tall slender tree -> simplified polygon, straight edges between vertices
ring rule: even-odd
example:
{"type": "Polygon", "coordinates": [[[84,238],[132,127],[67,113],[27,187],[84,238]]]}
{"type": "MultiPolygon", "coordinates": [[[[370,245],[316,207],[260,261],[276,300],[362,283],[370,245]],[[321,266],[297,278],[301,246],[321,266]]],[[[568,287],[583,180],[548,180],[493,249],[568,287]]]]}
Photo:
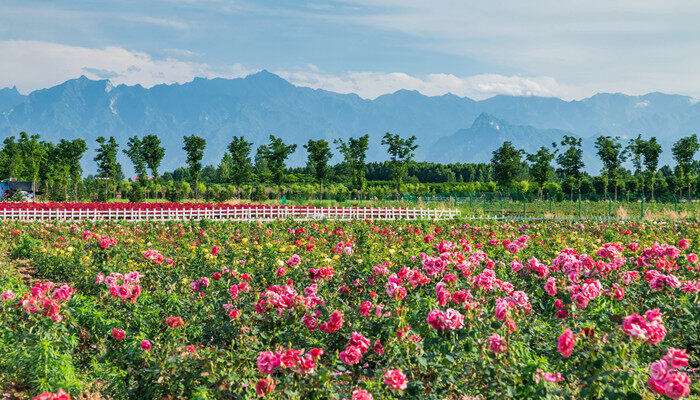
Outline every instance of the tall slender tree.
{"type": "Polygon", "coordinates": [[[240,198],[240,186],[249,181],[250,180],[252,168],[250,155],[253,143],[249,142],[242,136],[234,136],[228,147],[228,153],[231,157],[230,174],[230,178],[236,187],[236,196],[240,198]]]}
{"type": "Polygon", "coordinates": [[[677,165],[676,166],[676,173],[678,177],[678,181],[681,183],[680,187],[688,187],[688,196],[689,202],[691,197],[691,190],[694,173],[694,160],[695,154],[700,148],[700,144],[698,141],[697,133],[683,138],[682,138],[675,142],[672,148],[672,153],[677,165]]]}
{"type": "Polygon", "coordinates": [[[539,190],[539,198],[542,200],[543,188],[553,174],[553,168],[551,165],[552,160],[556,157],[556,152],[550,151],[549,147],[542,146],[536,153],[527,155],[527,160],[531,163],[529,168],[530,174],[535,182],[538,184],[539,190]]]}
{"type": "Polygon", "coordinates": [[[643,150],[643,162],[646,168],[646,172],[648,176],[648,181],[650,185],[651,193],[651,200],[654,201],[654,192],[656,180],[656,173],[658,166],[659,158],[662,151],[661,146],[657,142],[656,137],[653,137],[645,142],[643,150]]]}
{"type": "Polygon", "coordinates": [[[116,198],[116,181],[121,172],[121,166],[117,160],[118,148],[119,146],[114,137],[112,135],[108,140],[101,136],[96,140],[99,145],[96,151],[96,155],[93,160],[97,163],[99,175],[105,179],[106,194],[109,196],[110,183],[114,188],[113,194],[116,198]]]}
{"type": "Polygon", "coordinates": [[[189,169],[190,176],[193,181],[195,190],[195,199],[198,199],[198,188],[201,171],[202,168],[201,161],[203,157],[203,152],[206,146],[206,140],[195,135],[183,136],[184,145],[183,148],[187,155],[187,162],[189,169]]]}
{"type": "Polygon", "coordinates": [[[634,168],[634,174],[638,182],[638,186],[641,192],[643,192],[645,188],[645,177],[643,172],[644,163],[643,161],[646,142],[640,134],[636,138],[630,139],[626,148],[625,151],[630,157],[634,168]]]}
{"type": "Polygon", "coordinates": [[[318,140],[310,140],[304,146],[308,153],[308,166],[312,169],[315,179],[320,185],[320,192],[323,197],[323,185],[324,181],[328,175],[329,171],[328,163],[332,155],[328,142],[322,139],[318,140]]]}
{"type": "Polygon", "coordinates": [[[155,187],[156,198],[158,198],[159,190],[159,168],[165,153],[165,149],[161,146],[161,142],[157,135],[153,134],[150,134],[143,137],[142,141],[142,151],[143,159],[146,165],[151,172],[153,183],[155,187]]]}
{"type": "Polygon", "coordinates": [[[615,201],[617,201],[617,191],[619,183],[618,177],[621,166],[625,159],[624,153],[622,149],[622,145],[619,141],[619,137],[600,136],[596,139],[595,146],[598,156],[604,165],[602,170],[605,183],[605,194],[607,197],[609,182],[611,179],[614,183],[615,193],[615,201]]]}
{"type": "Polygon", "coordinates": [[[277,185],[278,191],[278,195],[281,196],[281,184],[283,180],[286,159],[296,150],[297,146],[296,144],[286,145],[281,138],[270,135],[269,137],[270,143],[266,145],[261,146],[260,149],[262,156],[265,160],[268,168],[272,175],[273,182],[277,185]]]}
{"type": "Polygon", "coordinates": [[[147,184],[147,175],[146,164],[144,158],[143,144],[137,135],[129,138],[127,144],[127,148],[123,150],[123,153],[128,156],[133,165],[136,174],[138,178],[138,185],[145,189],[147,184]]]}
{"type": "Polygon", "coordinates": [[[412,159],[414,155],[414,152],[419,145],[415,145],[416,137],[412,136],[408,138],[402,138],[397,134],[393,134],[386,132],[382,139],[381,144],[387,146],[387,150],[390,156],[390,161],[392,172],[392,177],[395,183],[396,192],[398,197],[400,193],[403,180],[407,173],[407,165],[412,159]]]}
{"type": "Polygon", "coordinates": [[[47,154],[47,150],[40,141],[40,135],[30,135],[25,132],[21,132],[18,144],[24,163],[25,178],[32,181],[33,198],[36,200],[36,187],[42,163],[43,163],[47,154]]]}
{"type": "Polygon", "coordinates": [[[73,194],[73,199],[77,201],[78,195],[78,185],[81,179],[82,172],[81,161],[84,154],[87,149],[86,143],[84,139],[75,139],[69,142],[62,138],[60,144],[65,150],[62,156],[66,159],[69,169],[70,179],[74,189],[73,194]]]}
{"type": "Polygon", "coordinates": [[[366,184],[365,173],[365,162],[368,145],[369,135],[366,134],[357,138],[350,137],[346,142],[339,138],[334,141],[338,150],[344,156],[344,163],[349,176],[349,180],[358,192],[362,193],[366,184]]]}
{"type": "Polygon", "coordinates": [[[563,173],[573,183],[571,187],[570,198],[573,202],[573,188],[576,187],[580,196],[581,172],[585,165],[583,159],[583,153],[581,147],[582,143],[582,139],[571,136],[565,135],[560,143],[564,150],[557,156],[557,162],[560,166],[559,171],[563,173]]]}

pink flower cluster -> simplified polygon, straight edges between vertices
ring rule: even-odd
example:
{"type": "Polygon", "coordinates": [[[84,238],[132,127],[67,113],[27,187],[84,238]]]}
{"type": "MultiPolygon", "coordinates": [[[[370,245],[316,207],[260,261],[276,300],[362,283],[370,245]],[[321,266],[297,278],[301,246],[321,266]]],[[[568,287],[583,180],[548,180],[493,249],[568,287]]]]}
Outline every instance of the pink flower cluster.
{"type": "Polygon", "coordinates": [[[389,369],[384,375],[384,382],[391,390],[404,391],[407,387],[408,380],[405,374],[400,370],[393,370],[389,369]]]}
{"type": "Polygon", "coordinates": [[[132,271],[125,274],[117,273],[111,273],[107,276],[101,273],[96,276],[95,281],[98,285],[104,283],[109,289],[110,295],[115,298],[119,298],[124,301],[130,301],[133,305],[142,292],[142,288],[139,283],[143,275],[136,271],[132,271]]]}
{"type": "Polygon", "coordinates": [[[542,380],[543,380],[547,382],[559,382],[564,380],[564,379],[561,374],[562,373],[556,372],[557,373],[550,372],[546,372],[540,369],[537,369],[536,372],[535,378],[535,382],[538,383],[542,380]]]}
{"type": "Polygon", "coordinates": [[[14,300],[16,296],[12,290],[9,289],[5,291],[0,295],[0,301],[4,302],[5,301],[9,301],[14,300]]]}
{"type": "Polygon", "coordinates": [[[457,330],[463,328],[464,324],[464,317],[460,312],[451,308],[449,308],[444,312],[438,309],[434,309],[429,312],[427,318],[427,322],[433,329],[440,330],[457,330]]]}
{"type": "Polygon", "coordinates": [[[686,373],[678,371],[679,368],[688,366],[689,357],[685,350],[673,348],[669,348],[666,355],[661,359],[654,362],[649,366],[650,377],[647,381],[648,387],[655,393],[674,399],[688,396],[690,393],[690,379],[686,373]]]}
{"type": "Polygon", "coordinates": [[[489,343],[489,347],[495,354],[499,354],[499,353],[504,351],[508,348],[506,344],[505,339],[498,334],[493,334],[488,337],[489,343]]]}
{"type": "Polygon", "coordinates": [[[347,365],[353,365],[358,363],[370,347],[370,341],[364,336],[360,333],[356,332],[353,332],[351,338],[349,339],[348,346],[344,350],[339,353],[339,358],[347,365]]]}
{"type": "Polygon", "coordinates": [[[40,312],[45,316],[51,317],[54,322],[60,322],[63,317],[60,313],[60,303],[69,301],[72,295],[76,290],[67,285],[62,285],[61,287],[54,290],[54,282],[45,282],[43,283],[36,283],[32,290],[24,295],[20,303],[25,311],[29,314],[40,312]],[[51,291],[51,297],[48,296],[51,291]]]}
{"type": "Polygon", "coordinates": [[[143,258],[154,262],[159,265],[161,265],[165,259],[163,255],[157,250],[153,249],[150,249],[145,252],[144,253],[143,258]]]}
{"type": "Polygon", "coordinates": [[[34,400],[69,400],[71,399],[70,394],[66,392],[62,389],[59,389],[57,393],[44,392],[37,396],[32,399],[34,400]]]}
{"type": "Polygon", "coordinates": [[[210,281],[208,277],[203,277],[199,279],[190,283],[190,287],[193,292],[198,292],[205,289],[210,286],[210,281]]]}
{"type": "Polygon", "coordinates": [[[576,337],[570,329],[566,328],[562,334],[558,337],[558,341],[557,350],[563,357],[567,358],[571,356],[575,343],[576,337]]]}
{"type": "Polygon", "coordinates": [[[260,353],[257,359],[258,372],[264,375],[270,375],[276,372],[277,368],[287,368],[299,374],[309,374],[313,373],[318,359],[323,355],[323,349],[313,348],[307,353],[303,350],[290,349],[286,350],[280,347],[275,352],[269,351],[265,351],[260,353]]]}
{"type": "Polygon", "coordinates": [[[100,238],[100,247],[104,249],[108,249],[108,248],[117,244],[117,242],[116,238],[108,237],[109,236],[104,236],[100,238]]]}
{"type": "Polygon", "coordinates": [[[662,319],[659,309],[645,311],[644,317],[638,314],[632,314],[624,318],[622,325],[623,332],[631,337],[645,340],[649,344],[654,344],[660,342],[665,336],[667,332],[662,319]]]}

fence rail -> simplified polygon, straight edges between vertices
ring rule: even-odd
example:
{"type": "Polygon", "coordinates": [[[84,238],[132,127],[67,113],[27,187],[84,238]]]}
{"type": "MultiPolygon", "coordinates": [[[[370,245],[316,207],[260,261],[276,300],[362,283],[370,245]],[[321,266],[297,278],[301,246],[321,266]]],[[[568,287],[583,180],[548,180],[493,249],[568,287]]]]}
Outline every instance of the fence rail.
{"type": "Polygon", "coordinates": [[[141,221],[199,220],[205,219],[216,220],[257,221],[287,219],[302,220],[356,220],[360,219],[377,220],[395,220],[399,219],[412,220],[426,219],[431,220],[450,219],[461,216],[461,211],[454,209],[398,208],[319,207],[290,207],[281,206],[272,208],[267,207],[253,208],[175,209],[132,210],[126,209],[103,210],[91,209],[76,210],[56,209],[41,210],[37,209],[0,209],[0,220],[41,221],[73,221],[88,220],[95,221],[108,220],[141,221]]]}

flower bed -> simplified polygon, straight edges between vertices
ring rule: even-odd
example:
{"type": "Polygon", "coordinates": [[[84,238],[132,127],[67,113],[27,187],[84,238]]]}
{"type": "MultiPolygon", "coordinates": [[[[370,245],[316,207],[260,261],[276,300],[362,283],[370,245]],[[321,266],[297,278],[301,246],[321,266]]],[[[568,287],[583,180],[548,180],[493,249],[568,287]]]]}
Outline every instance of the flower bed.
{"type": "Polygon", "coordinates": [[[167,398],[383,399],[596,398],[697,397],[697,333],[700,329],[698,250],[700,227],[697,222],[605,224],[593,223],[572,224],[556,223],[473,225],[456,222],[281,222],[250,224],[202,223],[134,223],[21,224],[9,222],[0,226],[0,271],[0,348],[0,381],[21,384],[33,395],[62,389],[75,395],[83,388],[118,399],[167,398]],[[39,277],[28,285],[19,280],[17,259],[28,260],[39,277]]]}

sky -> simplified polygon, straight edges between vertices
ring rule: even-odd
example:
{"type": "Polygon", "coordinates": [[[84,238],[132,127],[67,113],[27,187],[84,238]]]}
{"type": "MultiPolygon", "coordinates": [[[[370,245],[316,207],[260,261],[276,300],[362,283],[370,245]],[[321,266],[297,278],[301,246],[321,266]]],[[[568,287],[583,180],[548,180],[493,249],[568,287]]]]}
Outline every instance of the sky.
{"type": "Polygon", "coordinates": [[[298,85],[374,98],[401,89],[417,90],[427,95],[455,94],[481,100],[498,94],[580,99],[601,92],[620,92],[634,95],[657,91],[700,97],[700,2],[692,0],[596,0],[580,1],[556,0],[491,0],[487,1],[449,0],[339,0],[314,1],[294,0],[126,0],[112,1],[64,0],[58,1],[0,0],[0,88],[16,86],[23,94],[84,75],[92,79],[108,79],[115,84],[152,86],[163,83],[185,83],[196,77],[242,77],[265,68],[298,85]]]}

